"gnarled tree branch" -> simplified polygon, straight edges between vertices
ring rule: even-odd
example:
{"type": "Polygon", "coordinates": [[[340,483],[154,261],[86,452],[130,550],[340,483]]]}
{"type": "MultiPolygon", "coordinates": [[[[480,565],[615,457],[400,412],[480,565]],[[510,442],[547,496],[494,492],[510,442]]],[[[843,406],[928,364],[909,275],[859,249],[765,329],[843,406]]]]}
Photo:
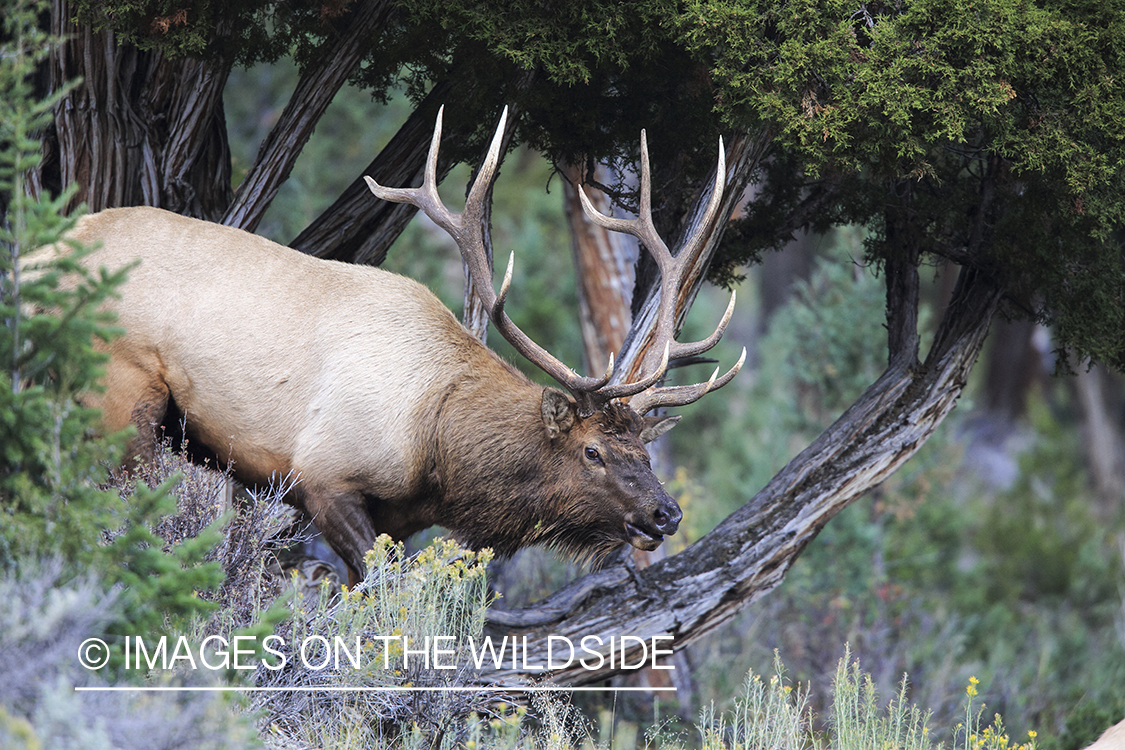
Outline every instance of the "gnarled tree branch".
{"type": "Polygon", "coordinates": [[[547,635],[566,636],[576,643],[589,634],[608,642],[610,636],[633,635],[647,640],[655,636],[672,635],[677,650],[731,619],[737,612],[778,585],[797,555],[839,511],[887,478],[924,444],[956,403],[982,345],[1002,290],[977,270],[964,269],[925,363],[919,366],[908,348],[901,351],[880,378],[831,426],[742,507],[687,550],[638,572],[626,563],[584,577],[529,610],[489,613],[488,634],[527,636],[528,653],[522,664],[486,667],[479,677],[486,682],[513,685],[536,677],[560,685],[581,685],[603,680],[615,673],[606,660],[600,669],[587,669],[578,662],[547,675],[521,666],[546,663],[547,635]]]}
{"type": "Polygon", "coordinates": [[[287,176],[319,120],[339,89],[355,69],[377,35],[376,30],[386,22],[394,6],[389,0],[363,0],[348,19],[347,31],[335,39],[335,50],[318,58],[318,62],[305,70],[285,109],[260,148],[252,168],[240,184],[232,202],[221,223],[253,232],[287,176]]]}

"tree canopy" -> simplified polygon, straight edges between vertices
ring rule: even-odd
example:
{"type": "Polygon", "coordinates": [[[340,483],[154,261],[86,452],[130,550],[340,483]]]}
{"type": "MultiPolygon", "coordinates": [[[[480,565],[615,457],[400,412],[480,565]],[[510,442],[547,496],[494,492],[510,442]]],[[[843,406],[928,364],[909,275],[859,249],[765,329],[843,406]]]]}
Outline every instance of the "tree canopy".
{"type": "MultiPolygon", "coordinates": [[[[520,114],[513,143],[527,142],[559,164],[634,160],[639,128],[649,128],[659,186],[658,225],[666,232],[678,228],[712,161],[713,133],[769,131],[771,154],[752,171],[758,197],[732,229],[712,265],[711,279],[730,282],[738,267],[785,240],[794,226],[860,223],[870,228],[869,261],[879,264],[899,256],[913,263],[947,261],[982,270],[1005,285],[1006,312],[1052,324],[1059,350],[1121,366],[1123,314],[1121,248],[1125,104],[1125,10],[1120,2],[1031,0],[881,2],[728,0],[540,3],[529,0],[434,2],[178,2],[166,0],[77,1],[72,11],[81,22],[114,30],[118,40],[171,57],[203,56],[222,69],[291,54],[305,73],[323,68],[366,6],[379,5],[380,21],[367,35],[346,78],[381,100],[401,86],[420,104],[435,87],[457,124],[443,155],[454,161],[474,161],[501,105],[512,103],[520,114]]],[[[620,184],[618,200],[628,207],[636,199],[620,184]]]]}

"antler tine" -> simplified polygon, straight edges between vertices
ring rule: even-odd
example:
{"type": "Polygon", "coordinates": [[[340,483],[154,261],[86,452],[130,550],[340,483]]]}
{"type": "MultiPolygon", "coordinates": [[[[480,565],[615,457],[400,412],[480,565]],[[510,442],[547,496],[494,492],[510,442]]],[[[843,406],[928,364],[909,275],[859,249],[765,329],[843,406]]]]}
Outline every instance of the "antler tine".
{"type": "Polygon", "coordinates": [[[365,174],[364,179],[373,194],[380,198],[391,202],[411,204],[420,209],[436,223],[451,234],[457,233],[461,227],[460,214],[453,214],[442,203],[438,195],[436,186],[437,180],[436,175],[444,106],[439,108],[424,171],[423,185],[417,188],[393,188],[380,185],[373,179],[365,174]]]}
{"type": "MultiPolygon", "coordinates": [[[[703,341],[679,343],[674,340],[674,332],[677,296],[685,278],[704,248],[706,234],[721,204],[726,173],[724,140],[719,136],[717,165],[711,196],[696,229],[684,244],[676,256],[672,256],[666,245],[656,232],[651,213],[651,180],[646,132],[641,130],[641,165],[640,201],[637,218],[629,220],[609,217],[595,209],[580,185],[578,190],[583,209],[592,222],[612,231],[627,233],[637,238],[651,253],[661,273],[660,301],[653,333],[653,344],[649,351],[651,358],[664,343],[665,353],[673,358],[693,356],[711,349],[721,338],[732,316],[735,300],[734,295],[715,331],[703,341]]],[[[599,400],[636,395],[649,388],[663,377],[667,362],[666,357],[650,375],[632,384],[619,384],[602,388],[597,395],[599,400]]],[[[644,395],[633,398],[635,403],[644,395]]]]}
{"type": "Polygon", "coordinates": [[[699,384],[653,388],[634,397],[630,402],[630,406],[639,414],[643,415],[654,408],[681,406],[695,402],[708,393],[727,385],[738,373],[746,360],[746,350],[744,346],[739,359],[733,367],[719,378],[719,367],[715,369],[708,381],[699,384]]]}
{"type": "Polygon", "coordinates": [[[674,260],[666,244],[657,233],[653,224],[651,214],[651,184],[646,132],[642,128],[640,153],[641,159],[641,179],[640,202],[637,219],[628,220],[607,216],[596,209],[589,200],[582,187],[578,186],[579,197],[587,217],[596,224],[609,230],[632,235],[648,248],[657,263],[662,275],[662,280],[666,278],[674,260]]]}
{"type": "MultiPolygon", "coordinates": [[[[475,179],[467,197],[465,211],[466,215],[471,212],[479,215],[483,210],[488,189],[492,182],[498,165],[509,108],[505,105],[485,159],[475,179]]],[[[434,163],[436,170],[436,157],[434,163]]]]}
{"type": "Polygon", "coordinates": [[[731,298],[721,319],[712,334],[706,338],[695,342],[674,342],[673,354],[676,359],[695,356],[710,350],[720,341],[733,314],[736,301],[736,290],[732,290],[731,298]]]}
{"type": "Polygon", "coordinates": [[[653,372],[648,376],[632,383],[622,383],[606,386],[600,389],[597,395],[600,400],[606,401],[616,398],[630,397],[649,389],[665,376],[668,368],[670,353],[670,345],[666,342],[661,361],[653,372]]]}
{"type": "Polygon", "coordinates": [[[696,229],[685,243],[677,259],[684,256],[692,256],[694,261],[694,257],[704,245],[703,238],[721,203],[724,190],[724,183],[726,176],[725,151],[723,139],[720,134],[718,141],[718,152],[715,182],[713,186],[711,196],[702,218],[697,224],[696,229]]]}
{"type": "MultiPolygon", "coordinates": [[[[721,134],[718,141],[718,156],[711,196],[694,232],[684,243],[674,259],[675,267],[674,273],[664,277],[662,268],[662,286],[657,334],[672,338],[676,303],[673,298],[687,272],[696,262],[705,245],[706,233],[717,212],[722,200],[726,172],[725,167],[725,150],[721,134]],[[673,282],[672,293],[665,295],[663,284],[673,282]]],[[[717,328],[708,338],[698,342],[672,342],[673,359],[697,355],[712,348],[721,338],[733,312],[736,297],[732,291],[732,298],[717,328]]]]}
{"type": "Polygon", "coordinates": [[[585,402],[589,393],[605,385],[613,373],[610,369],[601,379],[580,376],[533,341],[511,321],[503,309],[511,283],[514,252],[510,257],[507,271],[499,295],[493,290],[491,269],[486,256],[481,221],[489,187],[495,175],[502,147],[508,111],[505,107],[483,163],[471,187],[462,213],[453,213],[442,203],[437,191],[436,166],[440,143],[443,107],[438,112],[421,188],[391,188],[382,186],[370,177],[364,177],[369,188],[377,197],[393,202],[406,203],[416,206],[453,237],[469,271],[473,286],[498,331],[517,351],[573,393],[580,402],[585,402]]]}
{"type": "Polygon", "coordinates": [[[509,291],[513,275],[514,261],[514,250],[510,254],[504,277],[502,282],[500,291],[497,295],[494,308],[495,312],[501,312],[506,301],[507,295],[509,291]]]}
{"type": "Polygon", "coordinates": [[[527,358],[557,380],[562,385],[570,390],[581,402],[589,392],[596,391],[609,382],[613,372],[613,358],[612,354],[605,374],[599,378],[588,378],[579,375],[541,348],[517,327],[503,311],[513,276],[514,260],[514,251],[509,258],[501,288],[491,304],[484,302],[490,311],[489,317],[503,337],[527,358]],[[563,371],[564,378],[545,365],[544,361],[532,355],[536,352],[541,352],[543,356],[556,363],[563,371]]]}

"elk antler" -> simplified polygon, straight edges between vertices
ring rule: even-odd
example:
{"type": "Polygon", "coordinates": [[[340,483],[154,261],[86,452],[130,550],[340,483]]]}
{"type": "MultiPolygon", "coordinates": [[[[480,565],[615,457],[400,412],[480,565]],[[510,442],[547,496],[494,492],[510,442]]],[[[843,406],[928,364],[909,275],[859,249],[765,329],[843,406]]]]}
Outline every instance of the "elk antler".
{"type": "Polygon", "coordinates": [[[594,208],[580,185],[578,191],[585,213],[591,221],[609,230],[627,233],[637,238],[653,257],[661,273],[660,302],[650,352],[664,350],[661,363],[654,372],[655,378],[640,388],[649,378],[630,384],[610,385],[600,391],[598,396],[620,397],[635,396],[629,403],[640,415],[660,406],[677,406],[694,402],[710,391],[721,387],[731,381],[743,365],[746,355],[745,347],[736,364],[720,378],[718,367],[707,382],[688,386],[651,387],[663,374],[669,360],[695,356],[712,349],[720,340],[733,313],[736,297],[734,293],[715,331],[705,339],[695,342],[678,342],[674,340],[677,297],[688,272],[697,262],[706,245],[706,231],[713,220],[721,202],[726,173],[724,144],[720,135],[715,180],[710,200],[695,230],[674,257],[656,231],[651,216],[651,184],[646,132],[641,130],[641,192],[637,218],[630,220],[608,217],[594,208]]]}
{"type": "Polygon", "coordinates": [[[484,197],[496,171],[507,112],[505,107],[485,160],[471,188],[463,212],[454,214],[445,207],[437,193],[436,167],[441,134],[443,107],[439,110],[424,173],[423,185],[418,188],[390,188],[381,186],[368,176],[364,178],[370,190],[380,199],[414,205],[453,237],[470,272],[475,290],[491,320],[501,334],[517,351],[576,395],[595,391],[609,381],[611,369],[600,379],[580,376],[533,341],[512,322],[504,310],[504,305],[511,281],[515,253],[511,254],[500,293],[496,293],[491,284],[491,271],[486,256],[480,220],[484,209],[484,197]]]}
{"type": "Polygon", "coordinates": [[[381,186],[368,176],[363,177],[369,188],[379,199],[415,205],[454,239],[469,270],[474,288],[499,333],[520,353],[571,392],[583,416],[588,416],[614,398],[634,397],[633,406],[641,414],[658,406],[687,404],[732,380],[745,359],[745,348],[739,362],[719,379],[716,372],[706,384],[657,388],[652,387],[665,376],[670,358],[694,356],[710,349],[719,341],[734,309],[734,295],[715,333],[703,341],[683,344],[674,341],[675,293],[703,245],[702,230],[712,220],[720,200],[726,164],[721,139],[715,188],[703,222],[674,259],[652,225],[647,147],[642,130],[642,162],[641,215],[633,222],[607,217],[594,210],[580,187],[582,203],[591,220],[611,230],[627,232],[637,237],[653,253],[662,274],[661,301],[653,346],[664,346],[661,360],[650,374],[632,383],[609,384],[615,371],[612,353],[605,374],[597,378],[581,376],[530,339],[506,314],[504,306],[511,282],[514,257],[511,253],[499,294],[492,287],[481,222],[487,190],[495,175],[507,116],[506,106],[482,166],[470,189],[463,212],[453,213],[443,204],[437,193],[436,165],[441,135],[443,108],[439,110],[421,187],[415,188],[391,188],[381,186]]]}

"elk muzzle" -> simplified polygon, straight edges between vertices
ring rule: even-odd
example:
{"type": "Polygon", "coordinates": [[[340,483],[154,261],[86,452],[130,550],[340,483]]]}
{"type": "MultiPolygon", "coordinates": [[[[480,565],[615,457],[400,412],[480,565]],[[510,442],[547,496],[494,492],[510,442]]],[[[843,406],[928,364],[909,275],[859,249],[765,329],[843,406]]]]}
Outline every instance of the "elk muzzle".
{"type": "Polygon", "coordinates": [[[644,508],[628,514],[625,519],[624,527],[627,540],[633,547],[648,551],[654,550],[663,542],[664,536],[676,533],[683,514],[675,500],[662,489],[658,489],[655,499],[644,508]]]}

